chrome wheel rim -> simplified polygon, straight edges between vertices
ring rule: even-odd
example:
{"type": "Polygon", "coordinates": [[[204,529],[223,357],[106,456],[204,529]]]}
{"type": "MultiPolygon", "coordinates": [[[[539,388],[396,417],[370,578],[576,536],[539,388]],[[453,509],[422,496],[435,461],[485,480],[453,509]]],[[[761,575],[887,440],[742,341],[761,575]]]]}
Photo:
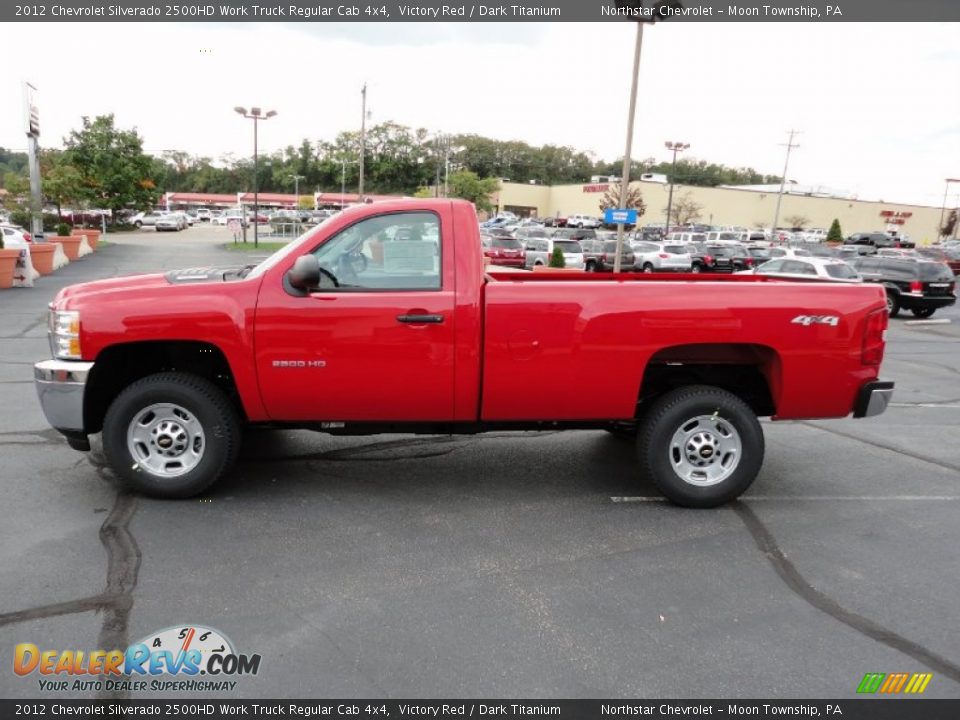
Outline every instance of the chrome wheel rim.
{"type": "Polygon", "coordinates": [[[894,304],[892,296],[888,294],[886,298],[886,305],[888,313],[892,313],[894,304]]]}
{"type": "Polygon", "coordinates": [[[668,448],[668,456],[675,473],[685,482],[698,487],[712,486],[726,480],[738,467],[742,454],[742,444],[738,431],[730,422],[716,414],[702,415],[687,419],[679,426],[673,435],[668,448]]]}
{"type": "Polygon", "coordinates": [[[154,475],[161,477],[176,477],[190,471],[200,463],[205,451],[205,439],[202,425],[194,414],[179,405],[171,403],[157,403],[149,406],[139,411],[130,422],[127,433],[127,445],[134,463],[154,475]]]}

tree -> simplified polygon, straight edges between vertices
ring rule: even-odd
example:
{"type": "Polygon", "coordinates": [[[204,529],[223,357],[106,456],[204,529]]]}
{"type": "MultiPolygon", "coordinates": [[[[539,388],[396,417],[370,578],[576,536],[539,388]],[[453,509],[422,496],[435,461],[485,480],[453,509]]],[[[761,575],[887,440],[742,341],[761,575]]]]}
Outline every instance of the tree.
{"type": "Polygon", "coordinates": [[[835,218],[831,224],[826,237],[826,242],[843,242],[843,237],[841,227],[839,220],[835,218]]]}
{"type": "Polygon", "coordinates": [[[566,265],[565,257],[562,248],[555,246],[551,254],[549,261],[548,266],[552,268],[564,268],[566,265]]]}
{"type": "Polygon", "coordinates": [[[646,208],[639,185],[629,184],[625,206],[620,204],[621,196],[621,187],[622,183],[614,183],[609,185],[600,201],[599,206],[601,213],[610,208],[617,208],[636,209],[638,216],[642,216],[645,212],[646,208]]]}
{"type": "Polygon", "coordinates": [[[955,209],[949,213],[946,223],[940,228],[940,237],[948,237],[952,236],[956,227],[958,220],[958,211],[955,209]]]}
{"type": "MultiPolygon", "coordinates": [[[[695,201],[690,193],[688,192],[678,196],[673,200],[671,211],[675,224],[682,225],[693,222],[699,219],[703,206],[695,201]]],[[[668,209],[665,207],[662,212],[666,215],[668,209]]]]}
{"type": "Polygon", "coordinates": [[[448,181],[449,196],[465,199],[473,203],[479,211],[489,212],[493,207],[490,196],[499,189],[499,181],[495,178],[490,177],[481,179],[473,172],[465,170],[450,173],[448,181]]]}
{"type": "Polygon", "coordinates": [[[809,218],[802,215],[796,214],[784,218],[785,220],[791,228],[802,229],[810,222],[809,218]]]}
{"type": "Polygon", "coordinates": [[[56,205],[58,217],[62,217],[62,204],[69,204],[74,202],[82,196],[84,191],[83,178],[77,168],[62,161],[60,157],[44,175],[42,179],[42,194],[56,205]]]}
{"type": "Polygon", "coordinates": [[[16,172],[5,172],[3,179],[3,186],[7,193],[3,196],[3,205],[10,209],[17,208],[24,199],[28,197],[30,188],[28,178],[16,172]]]}
{"type": "Polygon", "coordinates": [[[111,210],[115,218],[119,211],[127,208],[148,209],[157,203],[160,194],[152,173],[156,169],[152,158],[144,153],[142,140],[135,130],[123,130],[115,127],[114,116],[110,114],[93,118],[83,117],[82,129],[72,132],[65,142],[64,162],[74,166],[81,174],[81,196],[97,207],[111,210]]]}

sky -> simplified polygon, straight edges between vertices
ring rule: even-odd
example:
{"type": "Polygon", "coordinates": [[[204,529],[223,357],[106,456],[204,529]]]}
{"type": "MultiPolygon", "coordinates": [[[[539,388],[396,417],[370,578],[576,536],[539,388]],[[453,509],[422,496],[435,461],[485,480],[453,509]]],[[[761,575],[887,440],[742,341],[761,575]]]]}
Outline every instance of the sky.
{"type": "MultiPolygon", "coordinates": [[[[333,139],[339,131],[360,129],[362,84],[367,83],[371,124],[387,121],[449,133],[474,133],[498,139],[570,146],[610,161],[624,154],[635,24],[615,20],[607,23],[188,23],[18,24],[7,27],[0,56],[0,146],[24,150],[22,80],[38,87],[42,147],[60,147],[64,136],[81,125],[81,116],[114,113],[119,127],[137,127],[147,151],[181,150],[213,158],[252,154],[252,126],[232,111],[236,105],[276,110],[278,115],[260,126],[260,151],[268,152],[309,140],[333,139]]],[[[787,175],[789,180],[851,192],[863,199],[941,206],[947,177],[960,178],[960,95],[954,87],[960,72],[960,50],[952,24],[681,23],[645,26],[632,157],[669,160],[665,140],[691,144],[684,156],[781,175],[789,129],[799,130],[787,175]]],[[[950,186],[949,204],[960,202],[959,183],[950,186]]]]}

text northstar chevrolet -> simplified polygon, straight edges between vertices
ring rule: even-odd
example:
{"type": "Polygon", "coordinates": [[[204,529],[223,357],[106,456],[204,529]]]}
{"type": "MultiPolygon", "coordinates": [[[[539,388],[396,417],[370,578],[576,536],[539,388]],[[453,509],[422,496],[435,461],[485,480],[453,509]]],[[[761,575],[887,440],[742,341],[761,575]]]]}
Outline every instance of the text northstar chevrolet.
{"type": "Polygon", "coordinates": [[[497,272],[484,266],[477,218],[471,203],[445,200],[405,200],[357,206],[333,217],[256,266],[218,270],[206,268],[104,280],[64,288],[50,305],[50,339],[54,359],[35,365],[36,386],[47,418],[77,450],[89,450],[88,434],[101,432],[105,454],[114,472],[141,493],[178,499],[200,493],[227,471],[237,457],[243,425],[309,428],[347,435],[389,432],[475,433],[496,429],[597,428],[636,439],[641,473],[675,503],[693,507],[717,506],[742,494],[762,468],[764,441],[758,415],[780,420],[874,416],[886,409],[894,384],[878,380],[888,318],[881,286],[797,283],[754,276],[497,272]],[[584,392],[600,372],[605,379],[604,393],[584,392]]]}

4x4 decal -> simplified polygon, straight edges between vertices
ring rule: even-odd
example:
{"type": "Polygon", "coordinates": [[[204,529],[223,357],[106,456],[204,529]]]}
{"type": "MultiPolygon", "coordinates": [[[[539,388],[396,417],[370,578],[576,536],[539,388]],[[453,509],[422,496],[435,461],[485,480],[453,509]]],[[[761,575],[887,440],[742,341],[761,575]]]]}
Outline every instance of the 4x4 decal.
{"type": "Polygon", "coordinates": [[[829,325],[835,327],[839,326],[839,317],[832,315],[800,315],[792,319],[791,324],[799,324],[808,327],[812,325],[819,324],[829,325]]]}

